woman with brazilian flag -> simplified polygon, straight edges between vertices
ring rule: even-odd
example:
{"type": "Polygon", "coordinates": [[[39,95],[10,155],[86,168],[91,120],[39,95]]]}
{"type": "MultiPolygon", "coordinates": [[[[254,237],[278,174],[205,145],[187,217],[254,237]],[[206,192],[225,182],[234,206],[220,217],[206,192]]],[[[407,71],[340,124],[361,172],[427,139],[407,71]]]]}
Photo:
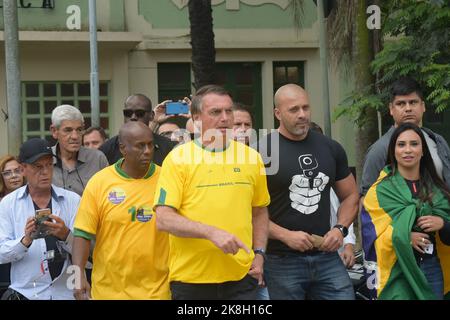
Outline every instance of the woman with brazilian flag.
{"type": "Polygon", "coordinates": [[[364,206],[361,216],[363,245],[366,271],[368,273],[367,284],[374,298],[390,300],[395,299],[435,299],[450,298],[450,191],[437,173],[423,133],[415,124],[405,123],[396,128],[391,138],[388,150],[387,165],[381,173],[377,181],[369,190],[364,200],[364,206]]]}

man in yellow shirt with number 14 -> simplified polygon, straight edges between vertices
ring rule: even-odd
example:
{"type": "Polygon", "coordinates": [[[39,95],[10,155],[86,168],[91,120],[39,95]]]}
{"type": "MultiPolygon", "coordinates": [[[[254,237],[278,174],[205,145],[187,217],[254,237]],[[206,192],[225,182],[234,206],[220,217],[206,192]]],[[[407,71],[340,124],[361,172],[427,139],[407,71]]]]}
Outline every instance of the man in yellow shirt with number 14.
{"type": "Polygon", "coordinates": [[[75,221],[74,232],[73,264],[83,270],[89,254],[90,241],[95,238],[96,242],[93,255],[92,289],[91,291],[83,273],[81,273],[81,287],[75,289],[74,294],[77,299],[167,299],[171,299],[168,280],[168,235],[157,230],[152,205],[160,167],[152,162],[154,148],[152,131],[142,122],[128,122],[121,127],[119,135],[120,149],[124,157],[115,164],[104,169],[92,177],[84,191],[75,221]]]}

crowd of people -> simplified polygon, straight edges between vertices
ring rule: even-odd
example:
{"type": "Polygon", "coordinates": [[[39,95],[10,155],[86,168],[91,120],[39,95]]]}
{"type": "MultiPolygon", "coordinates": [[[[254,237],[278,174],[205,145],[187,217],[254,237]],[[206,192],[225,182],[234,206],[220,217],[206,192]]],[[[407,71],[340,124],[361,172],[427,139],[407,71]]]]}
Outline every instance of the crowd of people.
{"type": "Polygon", "coordinates": [[[392,85],[389,109],[395,123],[367,152],[359,189],[349,167],[345,150],[339,143],[323,135],[321,129],[311,121],[312,108],[307,91],[295,84],[284,85],[274,94],[274,113],[280,127],[258,138],[252,129],[255,123],[252,108],[234,101],[223,87],[209,84],[179,102],[189,105],[189,113],[167,114],[168,99],[153,107],[150,98],[135,93],[125,100],[123,112],[124,122],[117,135],[108,138],[101,126],[85,129],[81,111],[70,105],[57,106],[52,113],[50,131],[57,143],[53,146],[43,139],[33,138],[22,145],[18,156],[6,155],[0,159],[0,275],[11,283],[1,298],[5,300],[49,299],[127,299],[222,300],[289,299],[302,300],[355,299],[354,287],[347,271],[355,262],[356,235],[352,226],[359,214],[367,285],[372,299],[443,299],[450,291],[450,150],[444,138],[421,125],[425,104],[420,87],[414,79],[401,78],[392,85]]]}

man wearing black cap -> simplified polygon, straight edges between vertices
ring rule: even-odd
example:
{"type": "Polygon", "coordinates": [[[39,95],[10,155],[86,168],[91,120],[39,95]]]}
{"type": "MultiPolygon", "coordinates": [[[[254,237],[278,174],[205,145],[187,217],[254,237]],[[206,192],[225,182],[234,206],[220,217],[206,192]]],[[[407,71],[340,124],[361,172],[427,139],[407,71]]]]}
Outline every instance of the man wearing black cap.
{"type": "MultiPolygon", "coordinates": [[[[148,97],[142,94],[133,94],[126,99],[123,112],[124,118],[124,122],[126,123],[130,121],[139,121],[148,126],[153,119],[152,103],[148,97]]],[[[167,155],[177,143],[170,140],[156,133],[154,135],[154,146],[155,146],[153,162],[161,167],[163,161],[167,155]]],[[[119,146],[119,141],[118,136],[114,136],[106,141],[99,149],[101,151],[105,154],[110,165],[116,163],[122,156],[119,146]]]]}
{"type": "Polygon", "coordinates": [[[53,165],[53,154],[47,141],[35,138],[27,141],[20,148],[19,160],[22,165],[27,184],[4,197],[0,204],[0,263],[11,263],[11,285],[1,299],[8,300],[37,299],[72,299],[72,293],[67,286],[67,280],[69,276],[66,272],[66,268],[71,264],[69,255],[72,250],[73,237],[72,232],[73,224],[80,198],[76,193],[62,189],[52,185],[53,165]]]}

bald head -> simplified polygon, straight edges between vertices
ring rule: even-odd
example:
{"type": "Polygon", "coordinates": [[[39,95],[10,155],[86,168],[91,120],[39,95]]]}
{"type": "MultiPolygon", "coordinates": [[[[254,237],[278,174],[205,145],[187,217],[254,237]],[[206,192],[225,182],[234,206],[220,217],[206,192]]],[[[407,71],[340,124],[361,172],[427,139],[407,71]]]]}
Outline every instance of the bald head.
{"type": "Polygon", "coordinates": [[[151,137],[153,141],[153,134],[150,128],[146,125],[144,123],[135,121],[131,121],[126,123],[122,125],[119,131],[119,143],[124,144],[128,144],[133,141],[143,136],[151,136],[151,137]]]}
{"type": "Polygon", "coordinates": [[[294,84],[289,84],[279,88],[274,97],[274,101],[275,107],[274,112],[276,117],[280,123],[279,132],[284,136],[290,139],[299,141],[304,139],[307,135],[309,129],[309,125],[311,114],[308,96],[305,90],[299,86],[294,84]]]}
{"type": "Polygon", "coordinates": [[[288,84],[279,88],[276,92],[274,96],[274,103],[275,107],[279,107],[282,102],[283,98],[293,98],[297,96],[303,96],[307,98],[308,96],[306,91],[301,87],[295,84],[288,84]]]}
{"type": "Polygon", "coordinates": [[[149,127],[139,121],[131,121],[122,125],[119,132],[119,144],[120,150],[124,158],[124,165],[132,171],[142,172],[146,172],[153,158],[154,149],[153,138],[153,134],[149,127]]]}
{"type": "Polygon", "coordinates": [[[127,98],[125,102],[125,106],[138,104],[142,106],[147,110],[151,110],[152,108],[152,104],[150,99],[146,96],[142,94],[134,94],[127,97],[127,98]]]}

